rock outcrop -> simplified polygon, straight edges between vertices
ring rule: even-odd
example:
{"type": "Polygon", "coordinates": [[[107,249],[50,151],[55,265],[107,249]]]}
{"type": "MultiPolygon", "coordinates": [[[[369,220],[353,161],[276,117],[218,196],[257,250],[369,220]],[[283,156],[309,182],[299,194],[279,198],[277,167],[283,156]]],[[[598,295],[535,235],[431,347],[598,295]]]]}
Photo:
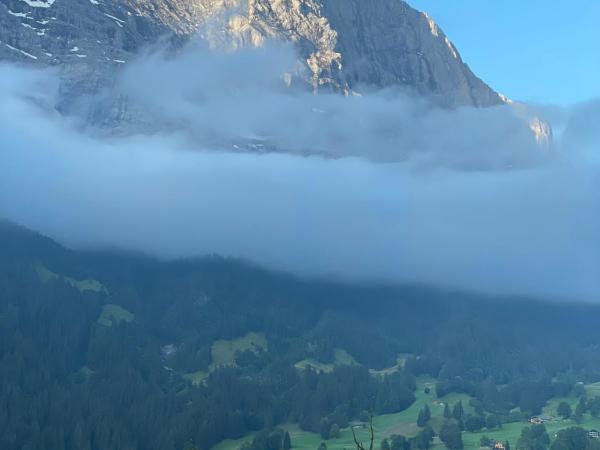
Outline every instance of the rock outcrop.
{"type": "Polygon", "coordinates": [[[394,87],[427,98],[444,107],[474,106],[484,107],[502,104],[503,98],[472,73],[454,46],[432,19],[400,0],[66,0],[0,0],[0,60],[18,61],[29,64],[58,67],[62,78],[60,107],[66,111],[75,110],[81,94],[98,92],[113,83],[115,73],[145,46],[165,38],[177,46],[218,15],[227,18],[218,24],[234,45],[261,45],[269,38],[293,42],[310,76],[306,81],[317,91],[324,89],[345,92],[394,87]]]}

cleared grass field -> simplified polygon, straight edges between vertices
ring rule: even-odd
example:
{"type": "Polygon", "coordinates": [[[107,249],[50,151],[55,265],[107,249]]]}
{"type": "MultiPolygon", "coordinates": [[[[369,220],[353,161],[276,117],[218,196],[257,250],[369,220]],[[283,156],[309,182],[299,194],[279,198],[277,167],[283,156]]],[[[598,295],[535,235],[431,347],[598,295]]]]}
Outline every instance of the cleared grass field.
{"type": "Polygon", "coordinates": [[[220,340],[216,341],[212,344],[211,351],[212,362],[210,366],[211,371],[220,366],[230,366],[235,365],[235,356],[236,352],[249,350],[255,352],[268,350],[268,343],[263,333],[257,333],[251,332],[242,337],[231,340],[220,340]]]}
{"type": "Polygon", "coordinates": [[[235,366],[235,356],[236,352],[249,350],[255,352],[264,351],[268,351],[268,342],[264,334],[260,333],[250,332],[244,336],[231,340],[218,340],[213,343],[211,347],[211,363],[209,366],[209,371],[200,371],[183,374],[183,378],[191,382],[193,385],[198,386],[203,383],[210,373],[220,367],[235,366]]]}
{"type": "Polygon", "coordinates": [[[592,383],[585,386],[586,393],[588,397],[591,397],[600,396],[600,382],[595,382],[597,383],[592,383]]]}
{"type": "Polygon", "coordinates": [[[96,280],[91,279],[79,280],[69,277],[52,272],[42,264],[38,263],[35,268],[40,280],[45,283],[51,282],[57,280],[61,280],[69,284],[81,292],[89,291],[96,292],[102,292],[108,295],[108,290],[103,284],[96,280]]]}
{"type": "Polygon", "coordinates": [[[98,319],[98,323],[104,326],[109,327],[116,325],[122,322],[132,322],[135,318],[134,314],[122,307],[118,305],[114,304],[108,304],[103,306],[100,316],[98,319]]]}
{"type": "Polygon", "coordinates": [[[405,364],[407,359],[414,355],[407,353],[403,354],[400,354],[397,359],[395,365],[391,367],[379,370],[373,369],[368,369],[372,375],[378,375],[383,376],[391,374],[403,368],[405,364]]]}
{"type": "MultiPolygon", "coordinates": [[[[402,434],[409,437],[416,435],[419,430],[416,421],[419,410],[425,406],[429,406],[432,416],[430,423],[437,432],[443,421],[443,412],[445,403],[452,405],[461,400],[466,413],[473,413],[472,408],[469,404],[470,397],[464,394],[450,394],[439,399],[436,398],[434,388],[435,382],[432,378],[420,377],[415,394],[417,400],[407,409],[399,413],[379,416],[374,417],[375,448],[379,450],[381,440],[395,434],[402,434]],[[430,395],[423,392],[427,386],[431,388],[430,395]]],[[[480,450],[480,439],[484,436],[500,441],[509,441],[514,448],[522,429],[530,424],[526,422],[504,424],[501,429],[489,431],[485,430],[477,433],[463,432],[464,450],[480,450]]],[[[300,450],[317,450],[322,440],[319,434],[304,431],[294,424],[288,424],[280,427],[290,432],[293,448],[300,450]]],[[[600,429],[600,418],[593,418],[589,413],[583,416],[582,422],[578,424],[569,419],[565,420],[559,419],[545,425],[551,438],[560,430],[572,426],[600,429]]],[[[341,429],[339,438],[327,440],[327,450],[354,450],[355,448],[350,428],[341,429]]],[[[543,411],[544,415],[556,416],[556,408],[561,401],[568,401],[574,410],[577,401],[575,397],[553,398],[546,406],[543,411]]],[[[249,435],[241,439],[223,441],[212,450],[238,450],[244,443],[252,440],[253,435],[249,435]]],[[[600,382],[585,387],[589,396],[600,395],[600,382]]],[[[369,438],[368,430],[356,430],[358,438],[367,443],[369,438]]],[[[442,450],[446,447],[436,437],[433,443],[432,450],[442,450]]]]}
{"type": "Polygon", "coordinates": [[[210,372],[200,371],[196,371],[198,372],[193,372],[184,374],[183,377],[185,379],[195,386],[200,386],[208,376],[210,372]]]}
{"type": "Polygon", "coordinates": [[[336,366],[347,365],[359,365],[356,361],[349,353],[342,349],[334,349],[334,362],[329,364],[322,363],[313,359],[307,359],[300,361],[294,365],[298,370],[303,370],[309,367],[318,372],[323,372],[328,373],[332,371],[336,366]]]}

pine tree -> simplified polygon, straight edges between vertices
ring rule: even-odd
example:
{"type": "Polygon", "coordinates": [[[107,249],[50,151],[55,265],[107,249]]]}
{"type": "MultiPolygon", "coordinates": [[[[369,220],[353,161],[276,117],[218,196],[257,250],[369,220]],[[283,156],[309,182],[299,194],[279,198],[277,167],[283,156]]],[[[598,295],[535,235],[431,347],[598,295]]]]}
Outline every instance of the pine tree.
{"type": "Polygon", "coordinates": [[[443,415],[445,419],[448,419],[452,417],[452,413],[451,411],[448,403],[446,403],[444,409],[444,411],[443,415]]]}
{"type": "Polygon", "coordinates": [[[417,421],[417,425],[420,427],[424,427],[426,423],[425,415],[423,409],[420,409],[418,414],[417,421]]]}
{"type": "Polygon", "coordinates": [[[431,427],[431,426],[427,425],[423,430],[418,433],[413,442],[415,447],[420,450],[426,450],[430,448],[434,437],[435,433],[431,427]]]}
{"type": "Polygon", "coordinates": [[[585,397],[581,397],[576,407],[575,411],[574,418],[577,423],[580,423],[587,409],[586,401],[585,397]]]}
{"type": "Polygon", "coordinates": [[[431,418],[431,413],[429,408],[428,405],[425,405],[424,409],[424,413],[426,422],[430,422],[429,421],[431,418]]]}
{"type": "Polygon", "coordinates": [[[419,412],[417,420],[417,425],[420,427],[424,427],[431,418],[431,413],[427,405],[426,404],[424,408],[419,410],[419,412]]]}
{"type": "Polygon", "coordinates": [[[559,403],[557,410],[557,414],[565,419],[570,417],[572,413],[572,411],[571,406],[566,402],[564,401],[559,403]]]}
{"type": "Polygon", "coordinates": [[[283,443],[283,448],[284,450],[288,450],[292,448],[290,435],[288,431],[286,431],[284,436],[283,443]]]}
{"type": "Polygon", "coordinates": [[[447,448],[451,450],[461,450],[463,446],[461,431],[455,421],[447,420],[442,426],[439,433],[440,440],[444,443],[447,448]]]}
{"type": "Polygon", "coordinates": [[[462,405],[462,401],[460,401],[455,404],[452,412],[452,416],[455,420],[460,421],[462,421],[464,416],[464,410],[462,405]]]}
{"type": "Polygon", "coordinates": [[[386,438],[382,440],[380,448],[382,450],[390,450],[390,446],[389,442],[387,438],[386,438]]]}
{"type": "Polygon", "coordinates": [[[331,425],[329,432],[329,438],[332,439],[339,438],[340,434],[340,429],[338,425],[334,423],[334,424],[331,425]]]}
{"type": "Polygon", "coordinates": [[[331,425],[330,421],[326,418],[322,418],[320,422],[320,434],[321,438],[325,440],[329,439],[329,435],[331,427],[331,425]]]}

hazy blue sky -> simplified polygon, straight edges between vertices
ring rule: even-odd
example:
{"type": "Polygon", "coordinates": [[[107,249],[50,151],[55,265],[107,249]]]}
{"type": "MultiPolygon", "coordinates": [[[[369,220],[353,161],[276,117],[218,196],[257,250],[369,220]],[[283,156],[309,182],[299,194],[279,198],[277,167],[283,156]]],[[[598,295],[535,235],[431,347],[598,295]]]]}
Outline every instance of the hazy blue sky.
{"type": "Polygon", "coordinates": [[[545,0],[408,0],[412,6],[429,13],[457,46],[463,58],[477,74],[497,90],[514,99],[565,104],[600,96],[600,38],[597,25],[600,20],[600,0],[549,1],[545,0]]]}

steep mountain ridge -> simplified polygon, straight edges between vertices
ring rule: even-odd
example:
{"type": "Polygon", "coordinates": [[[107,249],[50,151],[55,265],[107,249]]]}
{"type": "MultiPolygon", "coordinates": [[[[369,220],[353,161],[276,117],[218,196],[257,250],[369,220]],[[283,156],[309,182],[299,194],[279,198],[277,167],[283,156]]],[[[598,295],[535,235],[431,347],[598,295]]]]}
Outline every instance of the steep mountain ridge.
{"type": "Polygon", "coordinates": [[[404,2],[393,1],[375,2],[364,2],[360,0],[330,0],[324,3],[326,14],[334,29],[339,30],[337,47],[342,55],[346,80],[352,85],[367,84],[381,88],[389,86],[410,86],[420,95],[431,98],[434,102],[446,106],[469,106],[484,107],[497,105],[503,102],[502,98],[476,76],[462,60],[458,51],[434,21],[427,14],[417,11],[404,2]]]}
{"type": "MultiPolygon", "coordinates": [[[[358,419],[366,408],[378,415],[404,411],[415,399],[414,377],[426,374],[437,385],[428,402],[449,393],[467,393],[489,412],[512,423],[536,415],[551,397],[565,397],[578,381],[597,382],[600,378],[600,332],[597,325],[599,305],[543,302],[525,298],[493,297],[442,290],[424,286],[397,286],[298,279],[288,274],[271,272],[241,261],[216,257],[171,262],[113,252],[86,252],[70,250],[45,237],[0,221],[0,406],[0,448],[59,450],[208,450],[224,439],[234,439],[280,425],[296,423],[305,431],[319,432],[324,418],[343,425],[358,419]],[[332,371],[304,370],[308,362],[332,371]],[[402,356],[403,368],[390,369],[402,356]],[[528,415],[510,417],[512,411],[522,411],[528,415]]],[[[297,450],[317,447],[297,445],[297,450]]]]}
{"type": "MultiPolygon", "coordinates": [[[[0,0],[0,60],[17,61],[43,66],[59,66],[62,74],[64,93],[67,97],[96,91],[111,84],[118,70],[144,47],[168,35],[173,42],[183,42],[193,36],[199,27],[220,15],[218,34],[228,37],[233,45],[259,46],[269,38],[292,42],[309,71],[309,82],[315,90],[325,89],[340,92],[359,91],[374,88],[396,87],[428,98],[437,104],[447,107],[469,106],[482,107],[503,104],[503,98],[474,75],[461,58],[457,50],[431,18],[399,0],[379,0],[371,2],[352,0],[139,0],[0,0]]],[[[66,101],[65,110],[73,106],[66,101]]]]}

